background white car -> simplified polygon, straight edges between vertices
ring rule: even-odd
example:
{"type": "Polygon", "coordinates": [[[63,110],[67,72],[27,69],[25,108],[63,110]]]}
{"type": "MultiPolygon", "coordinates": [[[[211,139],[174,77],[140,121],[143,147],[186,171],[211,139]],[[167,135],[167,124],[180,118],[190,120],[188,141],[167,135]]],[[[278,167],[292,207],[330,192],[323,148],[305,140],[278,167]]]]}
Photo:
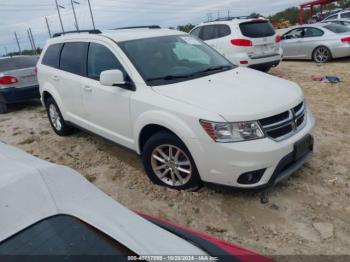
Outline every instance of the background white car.
{"type": "Polygon", "coordinates": [[[328,22],[328,20],[343,19],[349,19],[350,21],[350,10],[343,10],[345,11],[338,12],[335,14],[330,15],[325,18],[325,19],[321,21],[323,22],[328,22]]]}
{"type": "Polygon", "coordinates": [[[240,17],[236,18],[220,19],[215,21],[202,23],[197,26],[189,33],[201,39],[214,48],[228,59],[235,65],[246,66],[264,71],[269,71],[270,68],[276,66],[281,62],[282,50],[280,46],[280,36],[275,31],[273,27],[269,21],[263,18],[249,18],[240,17]]]}
{"type": "MultiPolygon", "coordinates": [[[[34,157],[18,149],[0,142],[0,258],[4,257],[4,261],[37,261],[39,255],[45,256],[45,261],[83,261],[122,261],[136,260],[136,256],[145,255],[164,256],[162,261],[170,261],[167,256],[175,256],[182,261],[181,256],[193,256],[197,255],[218,257],[222,261],[255,261],[266,262],[270,260],[246,250],[196,231],[182,227],[173,223],[142,214],[143,218],[116,202],[87,181],[83,176],[69,168],[44,161],[34,157]],[[77,256],[84,255],[84,259],[77,256]]],[[[142,261],[149,260],[143,257],[142,261]]]]}

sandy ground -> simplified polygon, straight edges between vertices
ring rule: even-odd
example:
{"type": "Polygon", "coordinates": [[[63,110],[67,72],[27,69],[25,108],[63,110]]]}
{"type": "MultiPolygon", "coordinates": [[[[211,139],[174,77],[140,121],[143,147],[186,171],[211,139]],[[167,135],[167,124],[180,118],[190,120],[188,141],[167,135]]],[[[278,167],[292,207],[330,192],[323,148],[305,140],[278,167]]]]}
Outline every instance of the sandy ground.
{"type": "Polygon", "coordinates": [[[44,109],[37,103],[13,107],[11,112],[5,115],[0,115],[0,139],[41,158],[57,163],[67,165],[78,171],[111,197],[130,208],[138,210],[191,227],[267,255],[310,254],[350,254],[350,127],[350,58],[318,66],[311,62],[288,61],[273,69],[271,73],[299,83],[303,88],[309,105],[317,120],[315,134],[316,144],[315,153],[302,169],[296,173],[287,181],[268,191],[269,195],[269,204],[261,204],[258,193],[245,193],[213,188],[204,188],[197,192],[178,192],[156,186],[150,183],[144,172],[139,157],[132,152],[95,136],[80,132],[66,138],[57,137],[50,127],[44,109]],[[329,84],[314,82],[310,79],[310,74],[337,75],[343,80],[341,84],[329,84]]]}

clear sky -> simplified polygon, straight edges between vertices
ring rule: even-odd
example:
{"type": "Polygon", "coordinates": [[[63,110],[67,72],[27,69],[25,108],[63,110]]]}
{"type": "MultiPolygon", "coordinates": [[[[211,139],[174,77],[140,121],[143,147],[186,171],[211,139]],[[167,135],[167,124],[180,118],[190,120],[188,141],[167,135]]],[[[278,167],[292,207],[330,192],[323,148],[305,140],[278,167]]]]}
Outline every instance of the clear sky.
{"type": "MultiPolygon", "coordinates": [[[[257,12],[265,15],[269,15],[288,7],[295,6],[301,3],[307,2],[307,0],[190,0],[178,0],[174,1],[166,0],[90,0],[94,15],[96,26],[99,29],[107,29],[125,26],[157,24],[166,27],[189,23],[195,24],[206,20],[209,13],[211,13],[212,18],[227,16],[228,11],[232,15],[248,15],[253,12],[257,12]]],[[[35,39],[36,45],[42,47],[48,37],[48,34],[44,17],[47,16],[52,31],[57,32],[61,31],[54,0],[0,0],[0,55],[4,53],[6,47],[8,51],[17,51],[17,47],[14,36],[15,30],[18,35],[22,49],[30,49],[30,45],[27,34],[27,28],[31,28],[35,39]]],[[[90,29],[92,26],[88,7],[87,0],[74,0],[80,3],[75,5],[80,29],[90,29]]],[[[74,30],[74,19],[70,0],[58,0],[58,3],[65,8],[60,9],[65,30],[74,30]]]]}

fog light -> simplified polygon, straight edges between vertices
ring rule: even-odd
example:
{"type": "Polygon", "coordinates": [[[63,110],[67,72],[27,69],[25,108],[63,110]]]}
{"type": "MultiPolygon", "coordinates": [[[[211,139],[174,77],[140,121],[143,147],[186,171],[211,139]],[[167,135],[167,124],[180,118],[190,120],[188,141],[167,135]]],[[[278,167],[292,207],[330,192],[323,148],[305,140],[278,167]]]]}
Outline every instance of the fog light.
{"type": "Polygon", "coordinates": [[[240,176],[238,179],[238,183],[241,184],[247,185],[251,184],[255,184],[259,182],[261,179],[266,169],[260,169],[262,170],[258,170],[245,173],[241,175],[240,176]]]}

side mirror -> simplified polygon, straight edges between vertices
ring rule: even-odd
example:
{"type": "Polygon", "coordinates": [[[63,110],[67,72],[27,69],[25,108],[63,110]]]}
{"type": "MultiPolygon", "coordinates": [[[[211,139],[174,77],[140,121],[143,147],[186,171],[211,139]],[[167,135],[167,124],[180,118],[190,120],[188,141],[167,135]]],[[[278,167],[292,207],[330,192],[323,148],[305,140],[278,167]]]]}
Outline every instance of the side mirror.
{"type": "Polygon", "coordinates": [[[106,86],[125,85],[126,83],[122,71],[118,70],[119,69],[115,69],[113,70],[108,70],[101,72],[100,77],[100,84],[106,86]]]}

